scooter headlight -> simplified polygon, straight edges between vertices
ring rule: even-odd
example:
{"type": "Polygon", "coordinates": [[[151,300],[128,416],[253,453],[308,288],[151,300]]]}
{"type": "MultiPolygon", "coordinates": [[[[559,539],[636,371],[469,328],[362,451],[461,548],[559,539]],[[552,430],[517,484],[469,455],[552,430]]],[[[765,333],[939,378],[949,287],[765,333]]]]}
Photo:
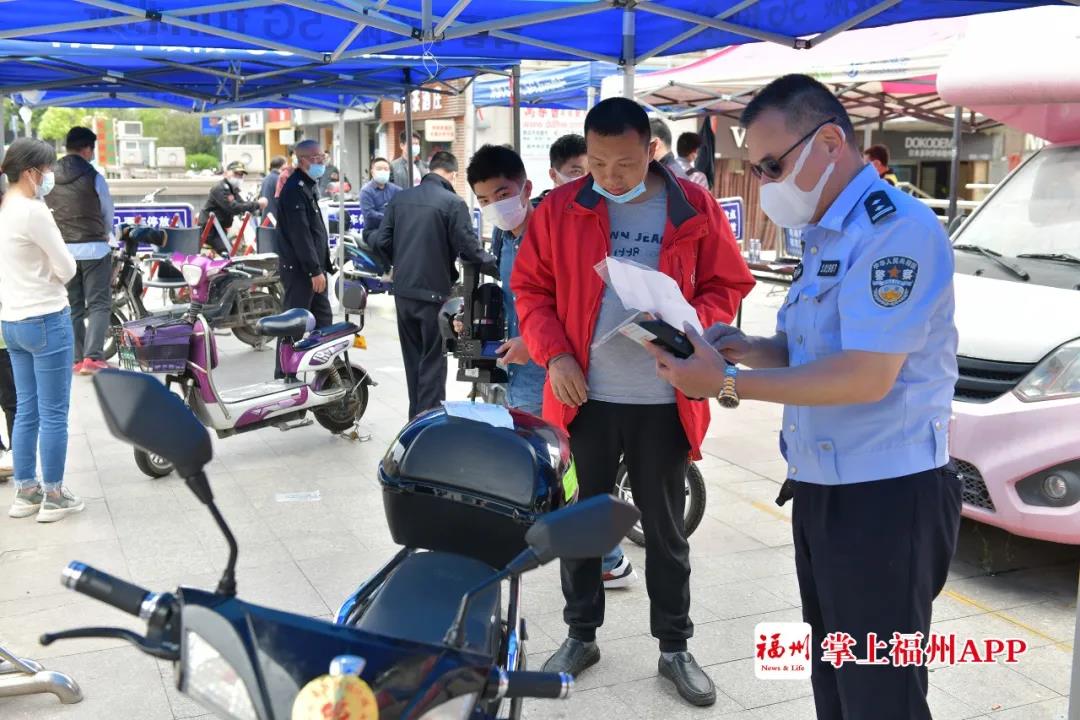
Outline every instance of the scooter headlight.
{"type": "Polygon", "coordinates": [[[477,692],[456,697],[447,702],[441,704],[421,716],[419,720],[464,720],[469,717],[478,698],[477,692]]]}
{"type": "Polygon", "coordinates": [[[190,287],[195,287],[202,281],[204,274],[204,269],[200,266],[192,264],[185,264],[182,268],[182,274],[184,279],[190,287]]]}
{"type": "Polygon", "coordinates": [[[184,692],[205,707],[231,720],[257,720],[255,709],[245,683],[233,667],[208,641],[192,630],[188,630],[186,634],[182,673],[184,680],[184,692]]]}
{"type": "Polygon", "coordinates": [[[1037,365],[1019,384],[1013,392],[1023,401],[1042,401],[1080,395],[1080,338],[1063,345],[1052,352],[1037,365]]]}

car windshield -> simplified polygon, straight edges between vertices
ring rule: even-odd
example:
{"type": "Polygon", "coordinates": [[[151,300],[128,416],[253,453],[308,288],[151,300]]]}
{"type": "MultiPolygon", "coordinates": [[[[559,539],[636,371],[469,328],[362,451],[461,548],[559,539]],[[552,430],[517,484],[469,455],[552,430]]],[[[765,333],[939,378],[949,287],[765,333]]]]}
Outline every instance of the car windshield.
{"type": "Polygon", "coordinates": [[[1006,182],[979,210],[955,238],[955,244],[980,246],[1003,256],[1013,257],[1024,254],[1065,254],[1080,257],[1080,146],[1047,148],[1029,161],[1006,182]]]}

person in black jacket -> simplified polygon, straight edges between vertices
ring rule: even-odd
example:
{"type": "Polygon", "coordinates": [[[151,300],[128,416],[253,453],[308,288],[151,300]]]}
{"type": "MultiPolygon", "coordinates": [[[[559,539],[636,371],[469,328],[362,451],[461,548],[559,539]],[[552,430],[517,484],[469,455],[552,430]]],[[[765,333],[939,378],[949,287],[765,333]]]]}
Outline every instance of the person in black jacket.
{"type": "MultiPolygon", "coordinates": [[[[317,141],[307,140],[297,144],[295,151],[297,163],[282,189],[278,201],[278,227],[279,235],[278,250],[281,278],[284,290],[284,309],[305,308],[315,316],[317,328],[332,325],[332,311],[327,291],[328,277],[332,272],[327,230],[318,202],[318,180],[325,172],[325,158],[317,141]]],[[[282,376],[279,368],[276,375],[282,376]]]]}
{"type": "MultiPolygon", "coordinates": [[[[199,216],[199,225],[205,225],[210,219],[210,212],[214,215],[227,235],[232,226],[234,218],[247,212],[253,213],[266,209],[266,197],[250,202],[243,202],[240,198],[240,185],[247,174],[247,166],[237,160],[230,163],[219,183],[210,188],[210,194],[199,216]]],[[[219,255],[229,255],[229,249],[222,244],[221,239],[216,232],[211,232],[207,239],[207,243],[219,255]]]]}
{"type": "Polygon", "coordinates": [[[670,129],[664,121],[658,118],[653,118],[650,122],[652,138],[657,140],[656,148],[652,159],[660,163],[678,178],[689,179],[687,174],[672,152],[672,135],[670,129]]]}
{"type": "Polygon", "coordinates": [[[267,203],[263,213],[264,217],[269,215],[273,215],[276,221],[278,213],[276,191],[281,170],[286,165],[286,158],[283,156],[275,156],[270,163],[270,170],[263,180],[260,191],[260,199],[266,199],[267,203]]]}
{"type": "Polygon", "coordinates": [[[438,312],[457,279],[456,259],[482,264],[484,272],[497,277],[494,256],[482,250],[467,204],[455,193],[452,183],[458,172],[458,162],[451,153],[440,151],[432,157],[429,172],[417,187],[401,190],[390,201],[378,232],[371,242],[392,264],[399,336],[407,379],[410,417],[440,404],[445,398],[448,367],[438,323],[438,312]]]}

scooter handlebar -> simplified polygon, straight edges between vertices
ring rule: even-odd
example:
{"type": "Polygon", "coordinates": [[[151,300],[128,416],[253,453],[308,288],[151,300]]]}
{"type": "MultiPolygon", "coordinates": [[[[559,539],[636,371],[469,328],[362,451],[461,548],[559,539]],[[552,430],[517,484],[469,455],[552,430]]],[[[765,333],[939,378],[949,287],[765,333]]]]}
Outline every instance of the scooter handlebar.
{"type": "Polygon", "coordinates": [[[564,673],[554,673],[518,671],[506,673],[507,681],[504,698],[527,698],[564,699],[569,696],[573,688],[574,680],[571,675],[564,673]]]}
{"type": "Polygon", "coordinates": [[[119,609],[134,616],[147,619],[152,612],[157,595],[145,589],[79,562],[72,562],[63,570],[62,581],[65,587],[89,596],[119,609]]]}

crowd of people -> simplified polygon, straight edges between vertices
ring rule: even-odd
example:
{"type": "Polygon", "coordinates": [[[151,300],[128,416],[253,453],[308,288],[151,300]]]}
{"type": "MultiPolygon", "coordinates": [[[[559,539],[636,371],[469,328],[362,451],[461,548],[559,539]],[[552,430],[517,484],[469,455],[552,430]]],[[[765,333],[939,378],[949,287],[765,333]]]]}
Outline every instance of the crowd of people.
{"type": "MultiPolygon", "coordinates": [[[[715,687],[687,649],[691,638],[690,553],[682,522],[686,463],[697,457],[710,419],[707,398],[750,399],[785,405],[780,451],[787,460],[789,479],[777,501],[793,500],[796,564],[805,619],[812,627],[814,648],[831,632],[843,630],[857,639],[929,632],[932,602],[944,585],[959,528],[961,483],[948,458],[947,427],[956,372],[951,252],[944,232],[930,209],[897,189],[882,148],[861,149],[845,109],[826,87],[806,76],[786,76],[759,92],[742,115],[753,174],[761,181],[761,208],[778,226],[803,230],[804,257],[771,337],[749,337],[729,324],[754,283],[721,212],[694,172],[700,138],[681,136],[673,149],[670,130],[629,99],[606,99],[588,112],[582,137],[563,137],[551,150],[550,176],[557,187],[537,198],[520,156],[504,146],[482,146],[467,164],[467,180],[494,232],[491,256],[467,224],[465,203],[451,191],[457,164],[453,157],[434,158],[419,187],[393,193],[372,239],[403,279],[397,300],[412,412],[437,405],[444,397],[447,361],[439,348],[436,310],[455,280],[454,259],[480,263],[502,280],[510,337],[499,350],[509,367],[508,402],[569,431],[582,497],[613,491],[620,459],[629,467],[646,539],[646,586],[651,604],[650,627],[659,644],[658,670],[691,705],[715,703],[715,687]],[[631,314],[592,268],[611,255],[628,256],[673,278],[707,330],[684,328],[696,352],[683,361],[652,345],[643,349],[620,337],[601,345],[593,342],[631,314]],[[861,577],[859,593],[851,593],[851,577],[861,577]]],[[[818,717],[929,718],[926,667],[829,666],[815,653],[812,678],[818,717]]],[[[601,659],[595,631],[603,624],[605,582],[632,568],[614,552],[609,558],[561,563],[567,636],[543,669],[579,675],[601,659]]]]}
{"type": "MultiPolygon", "coordinates": [[[[761,209],[779,226],[802,230],[804,254],[771,336],[750,337],[730,324],[755,282],[697,163],[700,137],[684,133],[673,147],[670,129],[628,98],[605,99],[588,112],[582,134],[564,136],[550,148],[551,190],[537,197],[520,155],[504,145],[479,147],[464,172],[493,234],[490,251],[477,236],[467,203],[454,191],[460,161],[444,150],[421,162],[417,139],[401,135],[399,159],[375,158],[360,196],[368,242],[393,266],[397,326],[407,383],[410,417],[444,401],[448,368],[437,316],[457,281],[457,261],[475,263],[502,283],[509,336],[498,352],[509,369],[508,403],[568,431],[582,498],[613,491],[620,461],[635,479],[633,500],[642,512],[651,631],[659,646],[658,670],[691,705],[714,704],[714,683],[688,650],[691,639],[690,545],[683,526],[687,463],[700,458],[713,398],[759,400],[785,406],[779,450],[789,465],[781,502],[792,498],[795,558],[804,618],[812,626],[814,648],[832,631],[860,638],[929,633],[932,602],[944,584],[958,534],[961,485],[948,457],[947,431],[956,372],[951,250],[941,225],[927,207],[896,189],[881,148],[859,149],[848,113],[827,88],[806,75],[780,77],[757,94],[741,114],[752,173],[760,180],[761,209]],[[696,313],[705,333],[683,326],[695,352],[685,360],[618,335],[598,343],[632,313],[593,268],[612,256],[625,257],[671,278],[696,313]]],[[[96,320],[101,243],[107,241],[110,206],[85,155],[94,138],[75,129],[62,160],[41,140],[19,139],[2,161],[9,188],[0,208],[0,313],[7,350],[0,357],[0,381],[13,377],[2,397],[12,441],[16,495],[9,514],[49,522],[84,507],[63,485],[71,370],[97,369],[101,335],[96,320]]],[[[327,285],[333,271],[326,227],[318,202],[328,159],[317,141],[305,140],[294,147],[295,164],[278,164],[262,195],[274,186],[285,309],[306,308],[325,326],[332,321],[327,285]]],[[[815,652],[812,679],[818,718],[928,719],[926,666],[830,666],[815,652]]],[[[579,675],[601,660],[596,632],[605,621],[605,589],[629,583],[636,573],[617,547],[605,558],[561,562],[566,636],[543,669],[579,675]]],[[[243,166],[230,166],[218,192],[223,216],[233,211],[243,166]]]]}

